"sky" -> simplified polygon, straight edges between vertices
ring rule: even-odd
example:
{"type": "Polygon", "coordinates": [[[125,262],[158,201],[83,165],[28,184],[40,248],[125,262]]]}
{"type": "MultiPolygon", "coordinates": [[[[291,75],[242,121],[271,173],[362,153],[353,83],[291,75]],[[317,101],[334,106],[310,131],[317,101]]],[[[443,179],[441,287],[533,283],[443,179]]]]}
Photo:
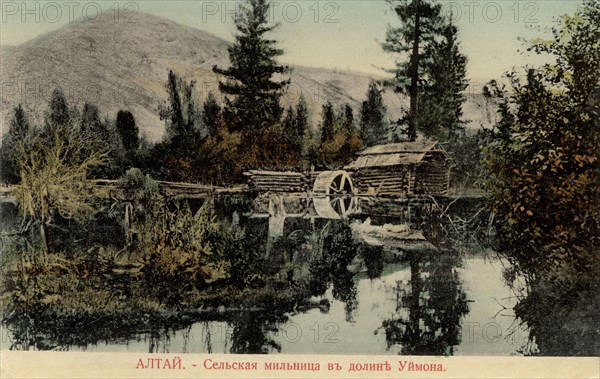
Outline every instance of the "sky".
{"type": "MultiPolygon", "coordinates": [[[[384,75],[382,68],[391,68],[399,57],[383,52],[379,43],[384,40],[387,27],[400,25],[397,17],[387,2],[380,0],[347,0],[339,1],[317,0],[272,0],[272,21],[280,25],[270,35],[286,53],[280,59],[283,63],[364,72],[373,75],[384,75]]],[[[531,54],[518,53],[526,47],[518,38],[548,37],[547,31],[555,17],[575,11],[580,1],[541,0],[451,1],[440,1],[444,13],[452,14],[458,28],[461,50],[468,58],[468,75],[473,87],[500,76],[506,71],[529,64],[541,64],[543,60],[531,54]]],[[[93,19],[100,14],[108,14],[133,23],[137,12],[144,12],[163,17],[185,25],[201,29],[231,41],[234,35],[233,14],[236,7],[236,1],[180,0],[160,1],[156,0],[128,1],[99,0],[93,1],[0,1],[0,45],[16,45],[82,18],[93,19]]]]}

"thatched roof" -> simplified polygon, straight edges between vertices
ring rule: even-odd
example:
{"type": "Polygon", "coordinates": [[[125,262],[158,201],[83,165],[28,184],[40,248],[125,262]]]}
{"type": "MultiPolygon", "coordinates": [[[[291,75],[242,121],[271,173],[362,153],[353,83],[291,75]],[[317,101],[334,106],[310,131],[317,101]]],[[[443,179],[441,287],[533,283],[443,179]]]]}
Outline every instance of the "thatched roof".
{"type": "Polygon", "coordinates": [[[421,139],[413,142],[407,142],[379,145],[368,148],[358,154],[357,159],[344,168],[349,170],[370,167],[392,166],[414,164],[421,162],[429,152],[440,152],[446,154],[439,147],[437,142],[425,139],[421,139]]]}

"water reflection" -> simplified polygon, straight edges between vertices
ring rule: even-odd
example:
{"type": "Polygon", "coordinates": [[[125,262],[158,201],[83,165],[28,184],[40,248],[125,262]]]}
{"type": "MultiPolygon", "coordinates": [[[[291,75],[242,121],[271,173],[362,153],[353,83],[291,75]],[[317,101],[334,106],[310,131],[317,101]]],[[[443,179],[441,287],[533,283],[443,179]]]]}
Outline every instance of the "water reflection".
{"type": "Polygon", "coordinates": [[[558,287],[553,283],[548,283],[539,278],[530,278],[527,296],[521,296],[514,308],[516,316],[529,328],[530,338],[521,351],[526,355],[561,356],[569,355],[578,356],[597,356],[600,352],[600,315],[598,311],[598,305],[600,301],[597,288],[581,288],[575,289],[562,287],[558,287]]]}
{"type": "Polygon", "coordinates": [[[253,354],[276,353],[381,353],[452,355],[461,343],[461,324],[469,312],[466,292],[459,274],[463,259],[441,239],[448,234],[436,229],[439,224],[426,223],[423,214],[430,214],[433,209],[409,204],[352,198],[348,204],[343,199],[320,201],[303,196],[290,197],[272,196],[255,200],[251,207],[228,207],[222,216],[224,227],[240,229],[261,267],[249,264],[238,267],[239,275],[251,276],[260,270],[267,293],[257,300],[248,289],[239,301],[197,309],[186,309],[183,305],[170,308],[156,314],[132,313],[123,318],[112,318],[98,309],[85,318],[74,315],[48,316],[43,310],[3,315],[11,341],[2,348],[19,349],[84,349],[133,350],[155,352],[184,352],[253,354]]]}
{"type": "Polygon", "coordinates": [[[346,316],[346,321],[351,322],[353,313],[357,306],[356,293],[356,286],[353,278],[354,274],[347,268],[358,253],[358,245],[352,236],[352,232],[347,222],[339,221],[330,221],[325,225],[321,231],[321,239],[310,262],[310,275],[309,288],[311,288],[313,293],[323,294],[331,284],[332,290],[333,298],[344,303],[346,316]]]}
{"type": "Polygon", "coordinates": [[[461,318],[468,313],[467,299],[456,270],[460,263],[460,258],[454,253],[450,251],[429,250],[422,252],[408,252],[404,259],[410,264],[410,279],[408,283],[398,282],[396,287],[397,303],[395,316],[383,322],[382,326],[385,332],[388,348],[397,345],[401,346],[400,353],[404,355],[452,355],[454,347],[460,343],[461,318]]]}

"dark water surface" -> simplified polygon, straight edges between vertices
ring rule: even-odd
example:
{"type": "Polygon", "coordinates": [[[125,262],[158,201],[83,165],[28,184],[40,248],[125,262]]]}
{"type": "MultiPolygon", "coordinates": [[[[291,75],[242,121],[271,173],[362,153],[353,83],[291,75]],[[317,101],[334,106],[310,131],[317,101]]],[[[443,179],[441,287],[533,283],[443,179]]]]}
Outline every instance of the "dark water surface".
{"type": "MultiPolygon", "coordinates": [[[[356,278],[357,298],[357,307],[348,318],[344,303],[333,299],[330,289],[323,298],[329,299],[331,305],[327,312],[316,309],[291,315],[287,321],[276,326],[275,330],[266,333],[266,337],[281,348],[267,347],[268,353],[313,354],[397,354],[402,350],[403,338],[397,339],[393,345],[388,346],[383,322],[406,316],[407,309],[397,310],[397,289],[410,279],[410,268],[390,267],[390,272],[377,279],[356,278]]],[[[509,299],[513,293],[502,283],[500,272],[500,261],[480,258],[464,259],[464,267],[457,270],[458,276],[463,280],[469,311],[458,320],[457,325],[443,325],[434,332],[437,338],[443,339],[446,329],[459,329],[457,345],[452,346],[452,355],[516,355],[527,341],[527,332],[516,325],[510,310],[503,310],[494,299],[509,308],[515,303],[509,299]]],[[[237,333],[245,333],[239,328],[251,328],[250,333],[260,328],[262,314],[241,311],[233,322],[219,321],[199,322],[181,330],[167,332],[157,337],[150,334],[141,335],[139,340],[123,342],[112,341],[86,347],[86,351],[112,351],[178,353],[229,353],[237,333]]],[[[412,351],[417,354],[433,354],[438,352],[426,345],[412,351]]],[[[420,336],[413,341],[407,340],[406,344],[418,344],[424,337],[420,336]]]]}
{"type": "MultiPolygon", "coordinates": [[[[117,321],[104,335],[68,344],[61,344],[45,331],[37,331],[35,319],[2,324],[0,349],[44,349],[178,353],[272,353],[295,354],[416,354],[441,355],[519,355],[527,343],[528,331],[517,323],[512,309],[518,300],[502,278],[505,264],[488,246],[473,242],[472,235],[452,222],[432,225],[443,218],[428,206],[410,207],[354,200],[341,204],[338,200],[312,201],[284,200],[277,198],[255,203],[250,212],[231,208],[222,215],[228,222],[241,223],[267,260],[281,267],[280,273],[291,283],[297,283],[310,274],[314,290],[304,298],[282,303],[274,300],[240,306],[223,306],[197,309],[194,317],[167,326],[124,332],[117,321]],[[314,243],[316,236],[330,242],[327,249],[314,243]]],[[[93,320],[81,327],[83,335],[96,327],[93,320]]],[[[455,214],[455,220],[464,220],[464,209],[455,214]]],[[[471,206],[466,212],[474,213],[477,209],[471,206]]],[[[178,308],[165,310],[177,314],[178,308]]]]}

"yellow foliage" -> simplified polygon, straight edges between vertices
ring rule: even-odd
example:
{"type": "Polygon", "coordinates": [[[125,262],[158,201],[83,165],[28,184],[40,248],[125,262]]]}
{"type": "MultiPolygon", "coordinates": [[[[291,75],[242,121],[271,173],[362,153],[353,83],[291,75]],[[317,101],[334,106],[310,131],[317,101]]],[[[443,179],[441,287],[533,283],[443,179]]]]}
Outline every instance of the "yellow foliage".
{"type": "Polygon", "coordinates": [[[92,201],[99,195],[98,191],[87,179],[90,170],[104,163],[107,156],[101,152],[94,152],[85,155],[86,147],[85,142],[75,136],[75,131],[60,135],[56,131],[49,141],[40,136],[26,152],[23,147],[18,160],[21,176],[21,182],[15,191],[15,195],[23,211],[34,218],[43,219],[55,212],[66,218],[73,218],[77,220],[83,220],[94,211],[92,201]]]}

